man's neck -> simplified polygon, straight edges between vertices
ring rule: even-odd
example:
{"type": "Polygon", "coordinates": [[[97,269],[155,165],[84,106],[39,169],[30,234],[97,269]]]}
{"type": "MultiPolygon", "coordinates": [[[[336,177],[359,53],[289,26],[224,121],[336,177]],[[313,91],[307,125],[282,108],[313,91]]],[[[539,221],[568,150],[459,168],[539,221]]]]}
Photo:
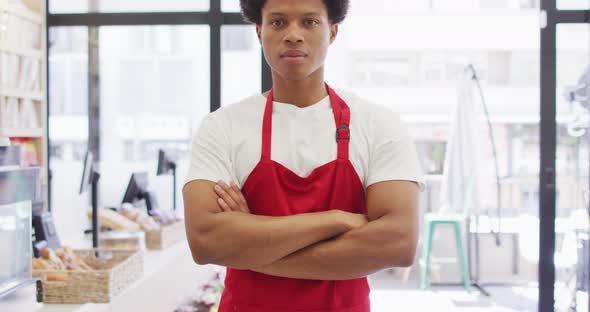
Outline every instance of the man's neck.
{"type": "Polygon", "coordinates": [[[292,104],[301,108],[312,105],[318,102],[328,95],[323,78],[323,69],[321,68],[304,80],[286,80],[273,72],[273,100],[279,102],[292,104]]]}

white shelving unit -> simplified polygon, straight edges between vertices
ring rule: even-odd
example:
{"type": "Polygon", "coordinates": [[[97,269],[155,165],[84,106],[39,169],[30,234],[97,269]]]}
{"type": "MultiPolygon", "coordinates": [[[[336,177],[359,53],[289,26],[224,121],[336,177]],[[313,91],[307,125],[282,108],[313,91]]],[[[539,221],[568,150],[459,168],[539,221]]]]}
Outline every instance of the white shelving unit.
{"type": "Polygon", "coordinates": [[[0,45],[0,52],[5,52],[11,54],[15,54],[21,56],[34,57],[32,58],[43,59],[44,57],[44,53],[43,51],[24,49],[15,47],[11,47],[6,45],[0,45]]]}
{"type": "MultiPolygon", "coordinates": [[[[0,136],[10,138],[13,144],[28,144],[35,147],[37,166],[43,167],[42,187],[47,191],[48,179],[46,175],[48,159],[47,134],[47,116],[46,47],[46,39],[45,0],[23,0],[19,1],[5,0],[0,0],[0,97],[5,101],[0,101],[4,108],[0,107],[0,136]],[[23,123],[3,124],[5,120],[13,121],[16,115],[23,119],[23,102],[32,103],[33,108],[29,107],[29,112],[34,111],[37,123],[35,127],[21,128],[15,128],[13,124],[27,124],[23,123]],[[11,66],[18,69],[10,72],[2,67],[6,67],[7,62],[2,63],[2,57],[11,59],[11,66]],[[7,111],[19,112],[8,116],[7,111]],[[30,82],[24,82],[23,77],[28,77],[30,82]],[[18,66],[13,62],[18,58],[18,66]],[[18,107],[8,107],[8,105],[18,105],[18,107]],[[29,63],[31,67],[27,67],[24,63],[29,63]],[[7,116],[1,116],[2,112],[7,116]]],[[[47,196],[46,194],[44,208],[47,209],[47,196]]]]}
{"type": "Polygon", "coordinates": [[[13,128],[0,128],[0,136],[12,138],[35,138],[42,139],[44,136],[44,129],[42,128],[23,128],[19,129],[13,128]]]}
{"type": "Polygon", "coordinates": [[[18,90],[19,89],[0,88],[0,96],[10,97],[23,98],[27,98],[36,101],[44,101],[44,94],[41,92],[29,92],[18,90]]]}
{"type": "MultiPolygon", "coordinates": [[[[27,7],[23,7],[24,4],[14,4],[9,1],[5,0],[0,0],[0,4],[1,6],[0,10],[3,11],[8,12],[22,18],[29,20],[38,24],[41,24],[45,22],[44,12],[36,12],[32,10],[27,7]]],[[[26,1],[29,3],[35,3],[35,1],[26,1]]],[[[39,4],[45,4],[42,0],[39,4]]]]}

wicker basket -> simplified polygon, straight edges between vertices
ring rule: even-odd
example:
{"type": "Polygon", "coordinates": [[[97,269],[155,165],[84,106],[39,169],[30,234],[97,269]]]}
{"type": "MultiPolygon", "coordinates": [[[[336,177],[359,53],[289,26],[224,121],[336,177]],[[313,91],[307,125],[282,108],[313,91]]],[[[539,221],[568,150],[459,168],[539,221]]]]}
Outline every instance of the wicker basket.
{"type": "Polygon", "coordinates": [[[177,242],[182,240],[186,237],[185,226],[184,221],[178,221],[168,225],[161,226],[159,230],[151,231],[146,231],[146,247],[149,249],[162,249],[167,247],[177,242]]]}
{"type": "Polygon", "coordinates": [[[143,256],[142,251],[98,249],[74,250],[88,265],[95,269],[94,271],[33,271],[33,276],[41,281],[38,293],[38,298],[45,303],[66,304],[99,303],[107,303],[140,278],[143,274],[143,256]],[[63,281],[47,281],[56,275],[60,276],[63,281]],[[100,251],[98,259],[96,255],[96,251],[100,251]]]}

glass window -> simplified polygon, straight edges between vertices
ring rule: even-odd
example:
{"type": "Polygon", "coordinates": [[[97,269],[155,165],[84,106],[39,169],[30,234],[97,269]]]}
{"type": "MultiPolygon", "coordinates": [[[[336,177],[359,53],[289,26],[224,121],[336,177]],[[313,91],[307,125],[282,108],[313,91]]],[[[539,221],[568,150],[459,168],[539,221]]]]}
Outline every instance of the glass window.
{"type": "Polygon", "coordinates": [[[589,135],[590,81],[590,24],[559,24],[557,28],[557,70],[556,108],[557,112],[556,181],[556,208],[555,233],[556,237],[555,260],[556,281],[555,286],[556,311],[566,311],[576,300],[579,304],[587,302],[587,292],[583,299],[580,292],[586,287],[580,287],[574,276],[582,276],[588,268],[588,262],[578,256],[585,253],[578,253],[578,247],[587,243],[588,227],[588,197],[590,150],[588,146],[589,135]],[[574,298],[570,294],[577,294],[574,298]]]}
{"type": "MultiPolygon", "coordinates": [[[[365,0],[362,5],[355,5],[350,8],[357,13],[369,13],[375,15],[389,15],[403,13],[423,13],[441,11],[464,11],[509,10],[517,10],[538,9],[540,0],[521,0],[517,1],[513,0],[455,0],[451,1],[445,0],[418,0],[414,1],[394,0],[365,0]]],[[[585,0],[576,0],[579,1],[587,1],[585,0]]]]}
{"type": "MultiPolygon", "coordinates": [[[[188,171],[189,152],[192,135],[210,109],[210,87],[209,26],[110,26],[100,28],[100,70],[101,128],[100,132],[101,156],[100,200],[103,205],[119,206],[131,173],[138,171],[148,171],[151,187],[155,190],[161,209],[171,209],[172,193],[170,176],[155,177],[158,149],[163,148],[177,158],[179,175],[176,194],[181,194],[183,173],[188,171]]],[[[181,196],[177,196],[177,208],[182,209],[181,196]]]]}
{"type": "MultiPolygon", "coordinates": [[[[441,208],[440,199],[441,183],[454,108],[462,101],[459,86],[467,85],[472,94],[471,102],[476,110],[478,135],[481,139],[480,163],[487,164],[482,171],[478,204],[471,212],[479,221],[477,228],[473,222],[471,232],[481,233],[481,240],[493,239],[488,234],[502,221],[501,231],[508,233],[527,231],[538,221],[539,123],[539,54],[538,1],[497,1],[493,0],[419,1],[412,4],[412,9],[393,9],[403,1],[373,1],[352,6],[348,17],[340,27],[338,37],[330,48],[326,65],[326,80],[335,87],[350,91],[374,103],[385,106],[400,114],[416,144],[429,187],[422,195],[421,211],[437,211],[441,208]],[[497,188],[493,152],[479,90],[467,74],[469,63],[475,67],[489,112],[496,146],[501,181],[499,205],[496,200],[497,188]],[[473,15],[459,11],[476,11],[473,15]]],[[[491,267],[484,259],[498,250],[492,247],[480,249],[482,279],[498,280],[500,275],[508,280],[515,278],[536,282],[536,277],[527,274],[537,270],[536,263],[521,267],[514,277],[512,255],[519,261],[519,253],[506,255],[505,266],[491,267]],[[498,274],[492,277],[488,275],[491,269],[498,274]]],[[[454,247],[449,243],[450,253],[440,252],[437,257],[454,257],[454,247]]],[[[455,266],[441,265],[440,273],[455,270],[455,266]]],[[[452,242],[453,236],[444,236],[446,242],[452,242]]],[[[538,243],[538,235],[527,238],[538,243]]],[[[510,236],[503,234],[503,243],[510,236]]]]}
{"type": "Polygon", "coordinates": [[[255,26],[249,25],[232,25],[221,27],[221,43],[222,47],[221,66],[221,101],[222,105],[229,105],[255,93],[259,93],[261,89],[261,48],[255,32],[255,26]]]}
{"type": "Polygon", "coordinates": [[[458,0],[456,1],[432,0],[432,7],[436,10],[448,11],[451,10],[505,10],[517,10],[538,9],[540,6],[540,0],[521,0],[517,1],[513,0],[458,0]]]}
{"type": "Polygon", "coordinates": [[[238,0],[221,0],[221,8],[223,12],[240,12],[240,4],[238,0]]]}
{"type": "Polygon", "coordinates": [[[207,0],[171,0],[167,1],[153,0],[126,0],[122,1],[118,0],[78,0],[74,1],[68,0],[49,0],[49,11],[52,13],[75,13],[98,12],[152,12],[165,11],[169,12],[192,11],[208,11],[210,2],[207,0]]]}
{"type": "Polygon", "coordinates": [[[49,118],[49,134],[50,144],[49,148],[50,168],[52,174],[51,183],[52,190],[51,205],[57,229],[61,237],[72,236],[68,231],[76,231],[71,233],[77,235],[84,230],[87,218],[85,214],[88,203],[87,195],[78,195],[82,170],[82,164],[87,147],[88,129],[88,27],[52,27],[49,31],[49,93],[50,97],[49,118]]]}
{"type": "Polygon", "coordinates": [[[588,0],[557,0],[557,8],[560,10],[585,10],[590,9],[590,1],[588,0]]]}

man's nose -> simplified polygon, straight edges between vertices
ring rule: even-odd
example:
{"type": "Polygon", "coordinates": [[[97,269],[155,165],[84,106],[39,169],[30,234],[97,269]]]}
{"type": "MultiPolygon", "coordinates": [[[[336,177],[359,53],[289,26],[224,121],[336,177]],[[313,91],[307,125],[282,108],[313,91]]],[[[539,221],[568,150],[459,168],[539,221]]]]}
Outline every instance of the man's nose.
{"type": "Polygon", "coordinates": [[[292,44],[293,43],[299,43],[303,42],[304,38],[302,29],[297,25],[293,25],[288,28],[287,33],[285,37],[285,41],[292,44]]]}

